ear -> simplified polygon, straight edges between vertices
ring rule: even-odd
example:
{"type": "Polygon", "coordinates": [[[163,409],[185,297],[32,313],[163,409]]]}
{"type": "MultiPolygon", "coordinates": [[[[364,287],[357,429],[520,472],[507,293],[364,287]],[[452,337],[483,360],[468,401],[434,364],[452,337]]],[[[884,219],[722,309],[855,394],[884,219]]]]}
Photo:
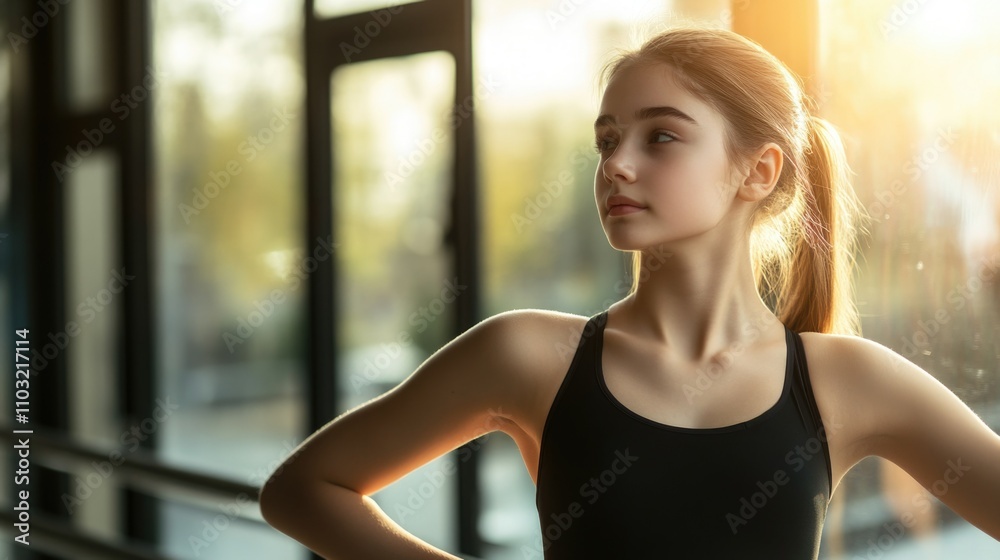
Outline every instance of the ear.
{"type": "Polygon", "coordinates": [[[737,197],[748,202],[756,202],[763,199],[771,193],[781,173],[783,162],[783,154],[779,146],[770,141],[759,150],[756,157],[751,159],[749,172],[737,192],[737,197]]]}

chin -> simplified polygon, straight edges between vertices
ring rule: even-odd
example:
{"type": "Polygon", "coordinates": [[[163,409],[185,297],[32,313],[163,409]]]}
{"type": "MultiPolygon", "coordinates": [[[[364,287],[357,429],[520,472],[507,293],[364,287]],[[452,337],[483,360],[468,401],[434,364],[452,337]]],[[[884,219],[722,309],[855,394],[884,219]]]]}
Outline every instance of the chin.
{"type": "Polygon", "coordinates": [[[638,251],[663,244],[638,235],[628,235],[621,232],[606,233],[606,236],[611,247],[620,251],[638,251]]]}
{"type": "Polygon", "coordinates": [[[609,239],[609,243],[612,248],[619,251],[637,251],[642,249],[644,247],[640,244],[632,243],[625,243],[609,239]]]}

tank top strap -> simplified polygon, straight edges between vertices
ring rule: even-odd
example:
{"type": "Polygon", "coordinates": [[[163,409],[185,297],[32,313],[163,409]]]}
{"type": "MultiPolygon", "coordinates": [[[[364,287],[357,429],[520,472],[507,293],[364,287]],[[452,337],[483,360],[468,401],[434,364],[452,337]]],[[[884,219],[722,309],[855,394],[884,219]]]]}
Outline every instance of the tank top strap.
{"type": "Polygon", "coordinates": [[[556,397],[558,403],[560,394],[564,392],[565,386],[570,384],[576,378],[593,369],[584,364],[592,364],[596,358],[601,339],[602,332],[607,320],[608,310],[605,309],[590,316],[583,328],[579,338],[575,352],[561,387],[556,397]]]}
{"type": "Polygon", "coordinates": [[[580,336],[573,362],[592,356],[598,345],[602,332],[607,320],[608,310],[603,310],[590,316],[584,326],[580,336]]]}
{"type": "MultiPolygon", "coordinates": [[[[536,477],[541,481],[545,475],[546,457],[550,453],[549,449],[553,435],[565,437],[564,416],[571,416],[579,410],[581,398],[597,394],[596,378],[587,374],[594,370],[593,364],[596,358],[603,327],[606,323],[608,310],[604,310],[589,317],[580,334],[573,356],[554,397],[543,425],[539,449],[539,460],[536,477]],[[562,431],[554,435],[553,430],[562,431]]],[[[540,499],[536,489],[536,502],[540,499]]]]}
{"type": "Polygon", "coordinates": [[[789,343],[793,345],[795,365],[793,372],[793,383],[792,390],[798,411],[804,425],[811,436],[817,438],[821,444],[826,465],[827,479],[829,486],[827,497],[831,495],[833,489],[830,453],[826,431],[813,391],[803,343],[800,335],[785,326],[786,331],[789,337],[789,343]]]}

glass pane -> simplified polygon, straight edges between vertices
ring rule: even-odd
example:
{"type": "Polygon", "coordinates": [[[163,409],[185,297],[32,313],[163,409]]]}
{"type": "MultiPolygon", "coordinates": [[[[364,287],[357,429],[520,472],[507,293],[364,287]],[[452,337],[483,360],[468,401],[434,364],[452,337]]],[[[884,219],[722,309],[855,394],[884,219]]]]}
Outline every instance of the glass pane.
{"type": "MultiPolygon", "coordinates": [[[[66,93],[70,109],[76,111],[107,110],[116,110],[111,104],[113,95],[111,89],[114,82],[114,76],[109,64],[111,59],[108,52],[112,12],[108,0],[89,0],[85,2],[54,2],[44,4],[53,10],[65,9],[67,26],[67,53],[68,57],[67,76],[68,87],[66,93]]],[[[62,17],[56,11],[52,17],[62,17]]],[[[38,11],[42,13],[48,13],[43,10],[38,11]]]]}
{"type": "MultiPolygon", "coordinates": [[[[214,9],[197,0],[155,2],[152,7],[154,67],[163,74],[153,115],[158,218],[156,241],[157,394],[180,408],[158,427],[160,456],[172,463],[260,486],[265,470],[276,467],[303,438],[308,407],[303,391],[305,370],[304,348],[307,262],[314,247],[303,244],[302,187],[303,86],[301,42],[301,0],[236,2],[232,9],[214,9]]],[[[201,512],[177,505],[161,505],[159,512],[162,551],[186,558],[305,558],[306,551],[268,526],[235,521],[214,539],[201,533],[221,514],[212,506],[201,512]],[[205,540],[209,546],[201,549],[192,538],[205,540]]]]}
{"type": "MultiPolygon", "coordinates": [[[[1000,372],[996,368],[1000,354],[1000,290],[993,276],[1000,243],[998,204],[1000,114],[994,101],[1000,96],[1000,73],[995,52],[1000,52],[1000,39],[993,31],[1000,22],[1000,7],[994,2],[974,0],[959,3],[936,0],[913,2],[847,0],[822,3],[821,28],[822,114],[841,129],[856,176],[855,187],[873,219],[859,264],[858,300],[863,317],[863,335],[888,346],[935,376],[978,413],[995,430],[1000,431],[1000,372]]],[[[832,510],[824,538],[826,558],[1000,558],[1000,544],[957,516],[900,469],[881,459],[869,458],[849,472],[835,497],[845,506],[838,515],[832,510]]]]}
{"type": "MultiPolygon", "coordinates": [[[[625,256],[608,245],[592,197],[597,158],[592,146],[593,123],[600,101],[595,77],[612,49],[633,44],[633,34],[643,34],[657,23],[676,18],[728,29],[731,18],[728,1],[650,1],[537,3],[526,0],[503,2],[481,0],[474,3],[475,83],[493,85],[477,88],[479,151],[483,192],[483,239],[484,317],[515,308],[543,308],[590,316],[626,295],[628,287],[625,256]]],[[[534,499],[535,488],[517,448],[509,437],[492,437],[485,443],[481,473],[483,514],[479,531],[491,546],[486,557],[492,559],[541,558],[541,534],[534,499]]]]}
{"type": "MultiPolygon", "coordinates": [[[[82,160],[65,179],[66,320],[67,330],[56,334],[54,344],[65,345],[70,411],[70,437],[105,450],[119,448],[123,431],[118,414],[118,360],[122,296],[134,271],[123,269],[118,251],[119,179],[117,173],[119,163],[115,152],[100,149],[82,160]]],[[[71,494],[81,502],[68,507],[75,522],[113,538],[117,523],[120,497],[116,491],[115,481],[96,468],[76,470],[76,479],[71,484],[71,494]],[[87,482],[92,479],[102,483],[87,482]]]]}
{"type": "MultiPolygon", "coordinates": [[[[463,293],[452,274],[449,249],[442,244],[448,221],[453,145],[450,121],[454,96],[454,60],[446,53],[424,54],[342,66],[331,77],[334,178],[334,236],[337,246],[339,292],[335,294],[338,329],[339,411],[348,409],[376,397],[399,383],[446,342],[453,326],[450,304],[463,293]]],[[[435,546],[455,551],[456,538],[454,457],[445,456],[433,461],[372,496],[382,509],[404,528],[435,546]],[[429,486],[429,479],[446,482],[429,486]]]]}
{"type": "Polygon", "coordinates": [[[393,16],[400,13],[407,5],[416,2],[402,2],[390,0],[314,0],[314,14],[320,18],[328,18],[354,14],[367,11],[372,12],[373,17],[371,26],[360,30],[355,39],[354,47],[363,48],[363,42],[377,36],[378,30],[390,23],[393,16]]]}
{"type": "Polygon", "coordinates": [[[157,396],[181,407],[161,428],[159,455],[175,464],[247,481],[259,464],[301,440],[307,407],[303,392],[306,289],[299,278],[311,247],[303,247],[301,153],[303,98],[301,1],[246,1],[228,10],[217,10],[197,0],[155,2],[152,7],[154,68],[162,74],[153,115],[157,207],[156,244],[157,396]]]}

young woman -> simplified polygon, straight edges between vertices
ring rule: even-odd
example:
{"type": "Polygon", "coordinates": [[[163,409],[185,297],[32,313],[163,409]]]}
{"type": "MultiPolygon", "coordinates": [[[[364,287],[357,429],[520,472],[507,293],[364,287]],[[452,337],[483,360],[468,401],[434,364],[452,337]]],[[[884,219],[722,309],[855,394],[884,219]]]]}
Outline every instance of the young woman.
{"type": "Polygon", "coordinates": [[[898,465],[973,525],[1000,540],[1000,437],[934,377],[882,345],[860,338],[850,283],[855,230],[862,215],[835,128],[810,113],[811,103],[787,67],[756,44],[730,31],[681,27],[662,33],[610,62],[603,73],[606,85],[595,127],[596,146],[601,156],[595,179],[596,210],[611,246],[635,255],[632,292],[592,318],[536,309],[511,311],[488,318],[437,351],[399,386],[333,420],[306,440],[261,490],[261,508],[266,521],[325,557],[349,559],[411,559],[456,558],[413,537],[389,519],[368,496],[425,463],[481,435],[500,429],[516,441],[535,486],[545,558],[816,558],[829,499],[847,471],[865,456],[879,455],[898,465]]]}

